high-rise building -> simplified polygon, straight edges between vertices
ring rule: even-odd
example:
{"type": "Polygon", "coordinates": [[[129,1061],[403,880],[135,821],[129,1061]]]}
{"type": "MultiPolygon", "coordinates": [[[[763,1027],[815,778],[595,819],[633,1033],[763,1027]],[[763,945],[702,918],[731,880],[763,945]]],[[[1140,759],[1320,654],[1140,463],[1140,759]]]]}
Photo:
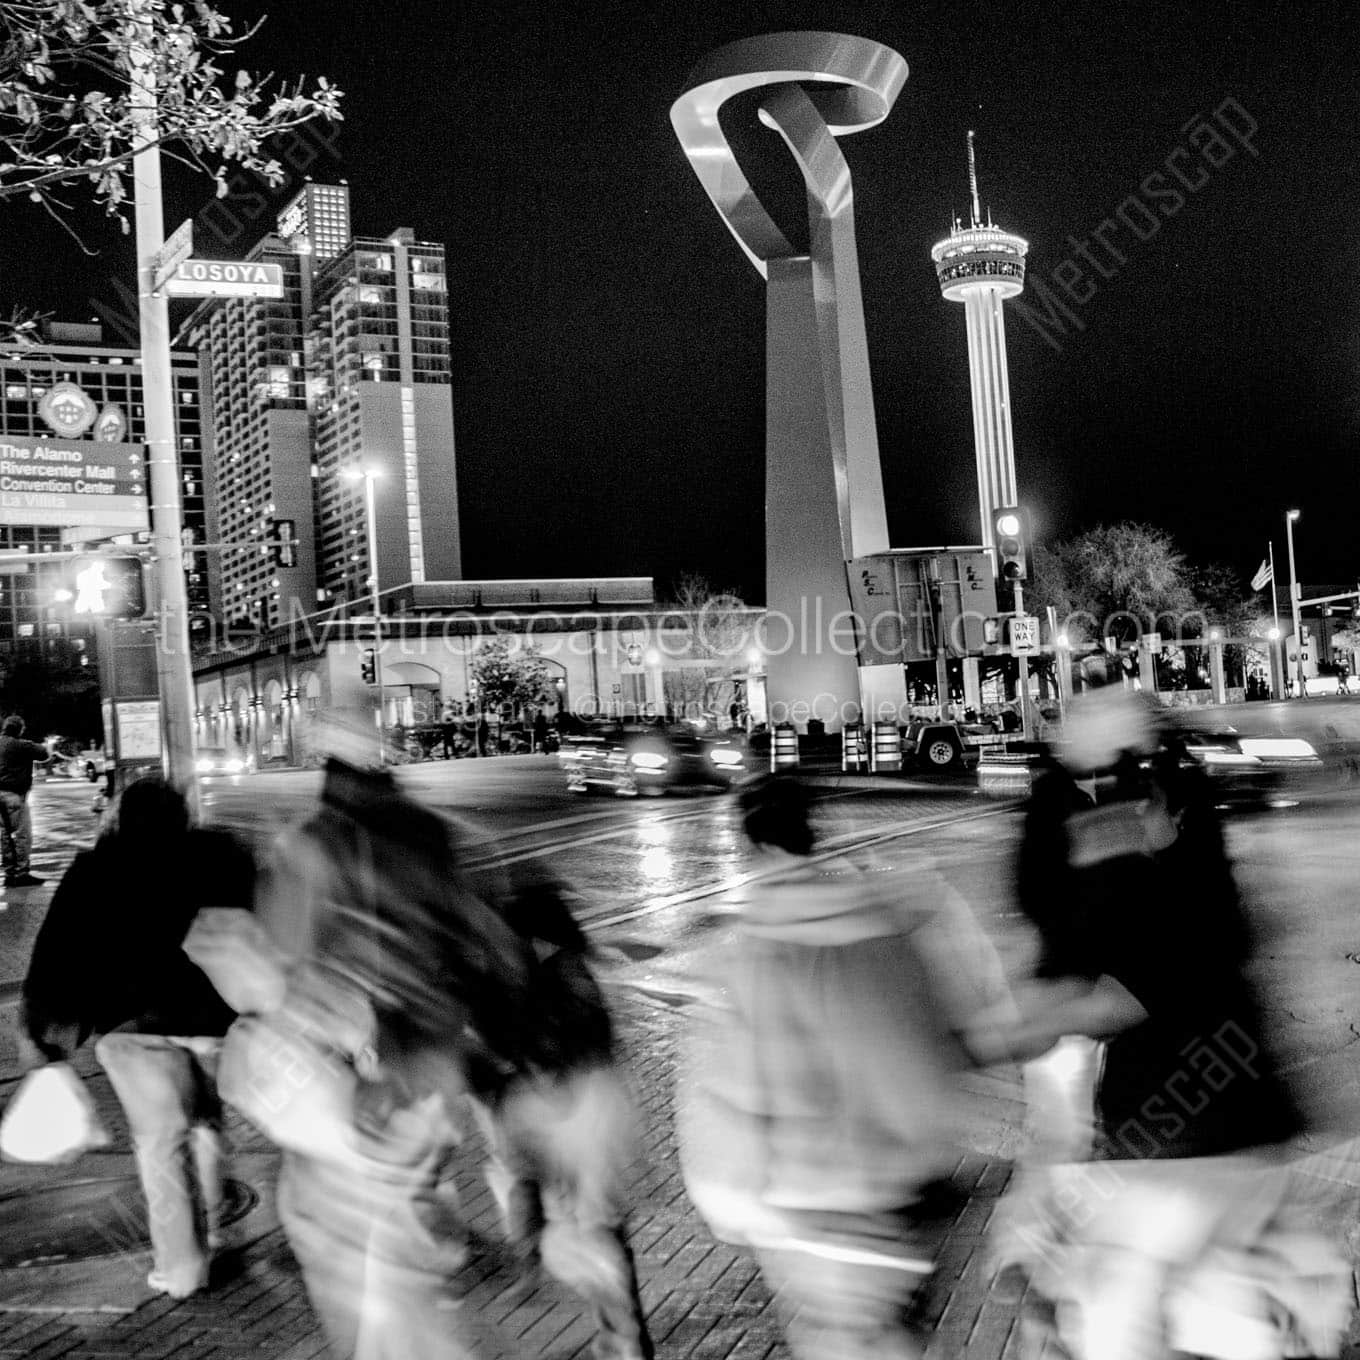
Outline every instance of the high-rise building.
{"type": "MultiPolygon", "coordinates": [[[[0,438],[31,439],[68,437],[59,417],[54,424],[51,397],[55,389],[77,406],[88,403],[93,437],[112,443],[141,444],[145,438],[140,350],[104,344],[100,325],[49,321],[42,326],[37,343],[5,354],[0,362],[0,438]]],[[[171,356],[177,451],[180,465],[183,524],[198,541],[204,541],[206,531],[201,408],[198,359],[194,354],[176,349],[171,356]]],[[[69,630],[50,615],[44,572],[5,572],[0,568],[0,643],[69,630]]],[[[57,525],[0,526],[0,551],[17,548],[57,549],[82,541],[82,531],[57,525]]],[[[200,635],[208,629],[209,589],[201,553],[186,559],[186,579],[191,631],[200,635]]]]}
{"type": "Polygon", "coordinates": [[[944,299],[965,304],[982,542],[985,547],[993,547],[993,519],[995,510],[1018,503],[1006,350],[1003,301],[1023,291],[1027,241],[993,225],[989,213],[984,223],[979,205],[972,132],[968,133],[968,159],[971,202],[971,224],[964,228],[956,218],[949,236],[935,245],[931,253],[944,299]]]}
{"type": "Polygon", "coordinates": [[[201,354],[208,435],[208,522],[213,541],[225,545],[212,558],[211,591],[223,622],[269,627],[327,604],[366,597],[369,572],[365,473],[373,474],[380,588],[461,575],[451,389],[447,282],[443,246],[417,241],[408,227],[383,238],[351,238],[347,186],[310,184],[280,212],[276,227],[247,256],[284,266],[285,298],[213,300],[200,304],[182,331],[201,354]],[[295,566],[282,565],[269,546],[283,524],[294,546],[295,566]]]}
{"type": "Polygon", "coordinates": [[[327,600],[362,597],[369,572],[365,527],[365,488],[361,479],[346,480],[346,472],[374,473],[379,589],[462,576],[451,398],[447,284],[443,246],[418,242],[408,228],[383,239],[360,239],[317,274],[312,335],[316,442],[316,555],[318,584],[327,600]]]}

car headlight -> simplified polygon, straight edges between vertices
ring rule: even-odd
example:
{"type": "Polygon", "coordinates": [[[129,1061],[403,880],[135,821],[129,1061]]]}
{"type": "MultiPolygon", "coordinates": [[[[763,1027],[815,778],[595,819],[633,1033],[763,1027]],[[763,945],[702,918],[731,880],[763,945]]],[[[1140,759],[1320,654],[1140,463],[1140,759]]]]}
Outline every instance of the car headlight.
{"type": "Polygon", "coordinates": [[[629,758],[631,764],[639,769],[658,770],[665,767],[668,763],[668,756],[653,752],[642,751],[633,753],[629,758]]]}
{"type": "Polygon", "coordinates": [[[213,761],[209,758],[199,758],[196,763],[196,772],[202,774],[211,773],[213,769],[213,761]]]}
{"type": "Polygon", "coordinates": [[[710,752],[710,759],[717,765],[729,768],[739,766],[744,762],[741,753],[733,748],[717,747],[710,752]]]}
{"type": "Polygon", "coordinates": [[[242,773],[246,767],[245,761],[237,758],[233,758],[224,762],[224,771],[230,774],[237,774],[242,773]]]}
{"type": "Polygon", "coordinates": [[[1243,752],[1259,758],[1272,758],[1317,759],[1317,753],[1311,744],[1301,739],[1275,738],[1243,738],[1238,742],[1243,752]]]}

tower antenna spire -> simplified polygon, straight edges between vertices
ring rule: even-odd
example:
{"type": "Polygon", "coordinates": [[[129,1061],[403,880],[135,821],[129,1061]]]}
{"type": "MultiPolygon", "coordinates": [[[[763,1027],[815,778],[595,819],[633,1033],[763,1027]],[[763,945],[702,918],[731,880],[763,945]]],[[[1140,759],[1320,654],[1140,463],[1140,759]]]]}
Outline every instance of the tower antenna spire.
{"type": "Polygon", "coordinates": [[[974,130],[969,130],[967,137],[969,184],[971,199],[971,225],[977,227],[980,223],[980,212],[974,152],[974,130]]]}

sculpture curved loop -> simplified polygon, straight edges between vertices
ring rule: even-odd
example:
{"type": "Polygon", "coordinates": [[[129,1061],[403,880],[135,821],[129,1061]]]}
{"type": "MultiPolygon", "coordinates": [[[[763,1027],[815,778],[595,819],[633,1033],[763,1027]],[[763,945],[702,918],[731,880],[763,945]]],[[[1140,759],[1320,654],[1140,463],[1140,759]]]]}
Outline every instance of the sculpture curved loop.
{"type": "Polygon", "coordinates": [[[825,154],[827,141],[834,151],[834,138],[872,127],[887,117],[909,73],[904,59],[890,48],[870,40],[835,33],[795,32],[766,35],[729,44],[706,56],[691,74],[685,91],[671,107],[671,124],[696,174],[736,240],[762,276],[768,277],[767,261],[794,257],[797,253],[758,200],[719,124],[720,108],[735,95],[761,87],[793,87],[804,98],[780,102],[777,89],[762,108],[760,117],[783,134],[798,158],[810,191],[834,212],[835,182],[843,179],[847,194],[850,179],[837,150],[834,159],[825,154]],[[781,102],[791,115],[790,102],[801,111],[802,136],[789,137],[792,118],[774,112],[781,102]],[[816,155],[817,132],[806,116],[809,103],[829,135],[816,155]]]}

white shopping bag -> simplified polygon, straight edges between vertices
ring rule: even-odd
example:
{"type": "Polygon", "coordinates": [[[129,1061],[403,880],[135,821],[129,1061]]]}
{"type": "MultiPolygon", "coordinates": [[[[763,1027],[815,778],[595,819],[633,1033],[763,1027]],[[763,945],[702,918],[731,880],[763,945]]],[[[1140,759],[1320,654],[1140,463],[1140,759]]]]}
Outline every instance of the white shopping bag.
{"type": "Polygon", "coordinates": [[[98,1116],[92,1097],[68,1063],[52,1063],[29,1072],[21,1081],[0,1118],[0,1156],[9,1161],[42,1164],[58,1164],[71,1161],[91,1149],[108,1145],[111,1139],[98,1116]]]}

